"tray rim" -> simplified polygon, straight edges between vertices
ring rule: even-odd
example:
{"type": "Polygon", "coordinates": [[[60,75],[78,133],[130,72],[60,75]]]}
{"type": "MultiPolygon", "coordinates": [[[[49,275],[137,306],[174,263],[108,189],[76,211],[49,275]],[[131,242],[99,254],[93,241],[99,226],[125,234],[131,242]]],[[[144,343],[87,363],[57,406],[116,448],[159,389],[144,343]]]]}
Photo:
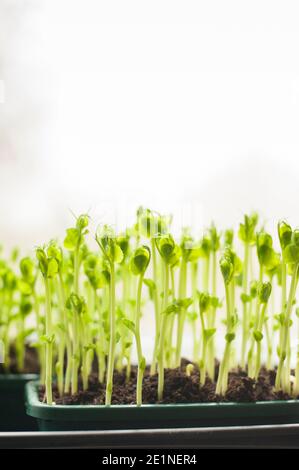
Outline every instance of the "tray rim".
{"type": "Polygon", "coordinates": [[[253,402],[225,402],[199,403],[157,404],[144,404],[139,407],[135,404],[125,405],[112,405],[108,406],[104,405],[49,405],[39,401],[37,391],[38,381],[30,381],[25,385],[26,407],[27,414],[36,418],[56,420],[62,412],[65,419],[70,420],[80,419],[84,414],[84,418],[90,420],[98,420],[99,416],[111,419],[115,416],[119,420],[126,412],[130,412],[130,417],[144,417],[152,411],[156,411],[160,410],[172,412],[180,412],[188,410],[195,410],[216,411],[217,409],[226,410],[242,410],[246,411],[255,410],[255,412],[262,410],[280,409],[284,413],[290,412],[294,409],[299,409],[299,399],[289,400],[277,400],[253,402]],[[76,417],[74,417],[74,411],[76,411],[76,417]]]}

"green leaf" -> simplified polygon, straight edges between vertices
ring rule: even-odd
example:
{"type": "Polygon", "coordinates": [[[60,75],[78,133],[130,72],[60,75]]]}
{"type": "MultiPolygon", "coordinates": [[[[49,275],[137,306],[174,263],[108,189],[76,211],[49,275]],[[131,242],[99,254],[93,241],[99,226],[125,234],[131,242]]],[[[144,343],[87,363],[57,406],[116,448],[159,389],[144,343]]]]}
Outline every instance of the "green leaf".
{"type": "Polygon", "coordinates": [[[170,218],[166,216],[162,216],[158,213],[142,207],[139,207],[137,211],[137,221],[138,233],[139,233],[148,238],[154,238],[159,235],[166,233],[170,222],[170,218]]]}
{"type": "Polygon", "coordinates": [[[79,315],[85,312],[86,310],[86,303],[84,297],[78,295],[74,293],[72,293],[68,298],[66,302],[66,308],[79,315]]]}
{"type": "Polygon", "coordinates": [[[177,313],[181,312],[183,310],[187,310],[192,303],[193,303],[193,299],[189,298],[184,298],[186,299],[180,299],[176,300],[176,299],[170,304],[167,307],[162,313],[168,315],[168,314],[177,313]]]}
{"type": "Polygon", "coordinates": [[[252,282],[251,280],[250,287],[250,295],[252,299],[256,298],[258,291],[258,282],[254,280],[252,282]]]}
{"type": "Polygon", "coordinates": [[[52,344],[53,343],[55,339],[55,335],[53,334],[51,335],[41,335],[40,337],[40,341],[44,343],[52,344]]]}
{"type": "Polygon", "coordinates": [[[215,296],[211,296],[211,301],[210,299],[211,306],[215,309],[220,308],[222,307],[222,303],[219,298],[215,296]]]}
{"type": "Polygon", "coordinates": [[[122,322],[135,336],[135,323],[132,321],[128,319],[124,318],[123,320],[122,318],[122,322]]]}
{"type": "Polygon", "coordinates": [[[169,234],[159,235],[155,240],[156,246],[161,256],[165,263],[169,265],[175,265],[177,262],[180,256],[181,251],[178,245],[176,245],[174,241],[172,236],[169,234]]]}
{"type": "Polygon", "coordinates": [[[211,249],[211,242],[210,238],[206,235],[204,235],[200,242],[200,246],[199,244],[200,250],[200,257],[207,258],[209,257],[211,249]]]}
{"type": "Polygon", "coordinates": [[[121,264],[124,258],[124,255],[120,247],[117,243],[115,233],[112,227],[107,225],[104,225],[98,229],[96,236],[96,240],[106,259],[110,263],[116,263],[121,264]]]}
{"type": "Polygon", "coordinates": [[[201,313],[205,313],[209,308],[211,303],[211,296],[207,293],[203,292],[199,292],[198,294],[199,300],[199,305],[200,311],[201,313]]]}
{"type": "Polygon", "coordinates": [[[198,316],[197,312],[193,311],[194,312],[188,312],[187,317],[190,322],[195,322],[197,320],[198,316]]]}
{"type": "Polygon", "coordinates": [[[216,228],[214,224],[212,224],[209,230],[211,246],[211,250],[215,252],[219,250],[220,244],[220,234],[218,233],[216,228]]]}
{"type": "Polygon", "coordinates": [[[284,313],[282,313],[274,315],[274,317],[278,322],[281,326],[283,325],[285,321],[285,317],[284,313]]]}
{"type": "Polygon", "coordinates": [[[23,316],[27,316],[32,310],[32,306],[31,302],[30,302],[24,298],[21,300],[20,307],[20,312],[23,316]]]}
{"type": "Polygon", "coordinates": [[[34,274],[35,267],[34,263],[32,259],[28,257],[26,257],[21,259],[20,264],[20,269],[22,277],[24,282],[31,286],[34,284],[35,280],[35,272],[34,274]]]}
{"type": "Polygon", "coordinates": [[[299,246],[293,243],[291,243],[285,248],[284,253],[285,262],[289,264],[295,264],[299,263],[299,246]]]}
{"type": "Polygon", "coordinates": [[[68,332],[67,331],[66,326],[61,322],[56,325],[59,330],[64,333],[68,332]]]}
{"type": "Polygon", "coordinates": [[[261,331],[255,330],[253,333],[253,334],[255,341],[259,342],[262,341],[263,337],[263,335],[261,331]]]}
{"type": "Polygon", "coordinates": [[[204,331],[204,335],[206,339],[207,340],[212,337],[215,333],[216,332],[216,328],[212,328],[208,329],[205,329],[204,331]]]}
{"type": "Polygon", "coordinates": [[[284,221],[280,221],[278,224],[278,233],[281,247],[283,252],[284,252],[285,248],[291,243],[292,234],[292,230],[291,226],[284,221]]]}
{"type": "Polygon", "coordinates": [[[233,341],[235,338],[235,333],[227,333],[225,336],[225,340],[229,343],[233,341]]]}
{"type": "Polygon", "coordinates": [[[267,303],[271,294],[272,286],[270,282],[266,282],[261,284],[258,289],[258,294],[260,303],[267,303]]]}
{"type": "Polygon", "coordinates": [[[166,314],[167,315],[174,313],[178,313],[181,310],[179,306],[178,306],[176,301],[174,301],[174,302],[167,306],[167,307],[162,313],[166,314]]]}
{"type": "Polygon", "coordinates": [[[144,371],[146,367],[146,361],[144,357],[143,356],[139,364],[139,367],[141,371],[144,371]]]}
{"type": "Polygon", "coordinates": [[[182,237],[181,246],[180,244],[181,252],[183,257],[186,262],[194,262],[198,260],[198,259],[201,255],[201,248],[199,244],[196,244],[191,236],[187,234],[186,234],[182,237]]]}
{"type": "Polygon", "coordinates": [[[96,349],[96,345],[93,343],[87,343],[89,344],[85,345],[84,346],[85,351],[94,350],[96,349]]]}
{"type": "Polygon", "coordinates": [[[255,231],[258,221],[258,214],[254,213],[249,216],[250,215],[244,215],[244,222],[240,224],[238,234],[240,239],[245,243],[254,244],[255,240],[255,231]]]}
{"type": "Polygon", "coordinates": [[[193,303],[193,299],[191,298],[182,298],[184,299],[179,299],[177,300],[177,304],[180,309],[185,309],[185,310],[189,308],[192,304],[193,303]]]}
{"type": "Polygon", "coordinates": [[[132,256],[130,263],[130,267],[131,271],[134,275],[139,275],[144,274],[148,266],[150,261],[151,255],[150,249],[146,246],[144,245],[136,249],[132,256]]]}
{"type": "Polygon", "coordinates": [[[150,299],[153,299],[155,290],[156,290],[156,285],[154,281],[152,279],[146,278],[147,279],[143,279],[143,283],[148,287],[150,299]]]}
{"type": "Polygon", "coordinates": [[[36,251],[36,257],[38,261],[39,265],[39,268],[43,276],[46,277],[47,275],[48,264],[48,260],[44,249],[42,248],[37,248],[36,251]]]}
{"type": "Polygon", "coordinates": [[[118,344],[121,338],[121,336],[119,332],[117,330],[115,337],[115,343],[118,344]]]}
{"type": "Polygon", "coordinates": [[[244,303],[249,303],[251,300],[251,296],[245,293],[242,293],[240,297],[242,302],[242,303],[246,304],[244,303]]]}
{"type": "Polygon", "coordinates": [[[234,233],[233,229],[226,229],[224,233],[224,244],[225,246],[232,247],[233,243],[234,233]]]}
{"type": "Polygon", "coordinates": [[[24,295],[28,296],[32,294],[32,287],[29,283],[22,279],[19,279],[18,282],[18,287],[21,293],[24,295]]]}
{"type": "MultiPolygon", "coordinates": [[[[82,232],[88,225],[89,221],[89,216],[86,214],[82,214],[77,218],[76,225],[77,229],[82,232]]],[[[86,234],[86,231],[85,232],[86,234]]]]}
{"type": "Polygon", "coordinates": [[[79,244],[80,238],[80,233],[78,229],[76,228],[68,228],[66,231],[66,236],[64,240],[64,246],[67,250],[71,251],[75,251],[79,244]]]}
{"type": "Polygon", "coordinates": [[[280,263],[280,258],[279,254],[274,251],[273,247],[273,243],[271,235],[263,231],[262,231],[257,234],[256,242],[257,244],[257,252],[260,265],[265,266],[268,271],[272,271],[278,267],[280,263]]]}
{"type": "Polygon", "coordinates": [[[51,241],[47,249],[47,254],[48,258],[54,258],[56,261],[59,267],[61,266],[63,257],[62,249],[59,247],[55,241],[51,241]]]}
{"type": "Polygon", "coordinates": [[[231,282],[233,275],[234,271],[232,261],[231,263],[230,259],[225,256],[223,256],[220,260],[220,267],[223,278],[226,285],[227,285],[231,282]]]}
{"type": "Polygon", "coordinates": [[[125,235],[119,235],[117,238],[117,243],[121,249],[123,254],[123,262],[129,253],[130,247],[130,243],[129,245],[130,240],[129,236],[127,234],[125,235]]]}
{"type": "Polygon", "coordinates": [[[113,262],[120,264],[123,260],[124,256],[120,246],[115,243],[112,243],[109,247],[108,253],[109,253],[108,257],[109,256],[113,262]]]}
{"type": "Polygon", "coordinates": [[[58,264],[55,258],[50,258],[48,262],[47,271],[47,277],[50,278],[54,278],[58,273],[58,264]]]}

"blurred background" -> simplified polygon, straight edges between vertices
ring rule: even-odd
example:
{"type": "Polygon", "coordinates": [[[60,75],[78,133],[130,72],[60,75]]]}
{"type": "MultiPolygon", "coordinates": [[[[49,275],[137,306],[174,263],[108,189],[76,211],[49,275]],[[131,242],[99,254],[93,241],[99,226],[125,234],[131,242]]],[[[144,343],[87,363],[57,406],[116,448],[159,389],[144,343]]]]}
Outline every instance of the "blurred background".
{"type": "Polygon", "coordinates": [[[224,227],[236,224],[246,210],[258,209],[270,230],[281,217],[299,226],[298,198],[299,168],[299,31],[298,24],[299,4],[295,1],[231,1],[172,1],[20,0],[0,0],[0,239],[8,248],[20,243],[27,250],[57,235],[62,237],[65,227],[74,220],[70,210],[77,214],[88,211],[96,225],[103,221],[122,225],[133,221],[136,207],[141,204],[161,211],[174,213],[178,225],[194,225],[198,231],[212,220],[224,227]]]}

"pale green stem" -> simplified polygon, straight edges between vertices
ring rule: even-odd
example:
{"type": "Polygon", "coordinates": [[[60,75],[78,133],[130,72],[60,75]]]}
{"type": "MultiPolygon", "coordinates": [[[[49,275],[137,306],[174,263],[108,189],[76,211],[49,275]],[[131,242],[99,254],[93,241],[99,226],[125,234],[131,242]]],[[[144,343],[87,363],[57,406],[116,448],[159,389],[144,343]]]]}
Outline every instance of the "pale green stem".
{"type": "MultiPolygon", "coordinates": [[[[98,379],[100,383],[103,383],[104,381],[105,374],[106,368],[105,353],[104,349],[105,345],[105,341],[103,325],[102,306],[100,302],[100,300],[97,294],[96,289],[94,292],[95,297],[95,301],[97,308],[98,312],[98,316],[99,334],[97,347],[98,361],[98,379]]],[[[103,291],[103,297],[104,295],[104,291],[103,291]]]]}
{"type": "Polygon", "coordinates": [[[200,311],[200,319],[202,334],[202,355],[200,363],[200,384],[202,387],[205,383],[206,379],[206,348],[207,344],[205,334],[205,328],[203,312],[200,311]]]}
{"type": "Polygon", "coordinates": [[[284,362],[286,358],[287,354],[287,344],[289,327],[289,323],[291,316],[293,304],[293,301],[295,297],[297,284],[297,280],[298,264],[294,265],[294,271],[292,275],[291,285],[290,287],[286,310],[285,313],[284,323],[282,328],[281,349],[280,348],[279,362],[276,376],[275,387],[278,391],[282,385],[281,380],[284,362]]]}
{"type": "Polygon", "coordinates": [[[257,297],[256,308],[255,322],[252,331],[251,342],[250,347],[248,353],[248,376],[252,378],[253,378],[254,374],[254,355],[255,343],[256,343],[254,338],[253,331],[257,329],[258,325],[259,314],[261,305],[257,297]]]}
{"type": "Polygon", "coordinates": [[[151,237],[151,249],[153,273],[153,279],[156,287],[154,290],[153,295],[155,315],[155,339],[154,344],[153,355],[150,370],[150,374],[153,375],[156,373],[157,351],[159,339],[160,320],[159,305],[159,296],[158,283],[157,260],[157,256],[156,252],[155,239],[151,237]]]}
{"type": "Polygon", "coordinates": [[[116,332],[115,309],[115,280],[114,263],[112,262],[110,266],[110,297],[109,308],[110,330],[109,347],[108,364],[107,375],[105,404],[109,406],[111,402],[113,387],[113,376],[115,357],[115,346],[116,332]]]}
{"type": "MultiPolygon", "coordinates": [[[[173,367],[174,366],[173,362],[175,361],[175,358],[173,358],[173,333],[175,318],[175,314],[172,314],[169,323],[169,339],[168,343],[169,353],[169,367],[173,367]]],[[[174,268],[170,266],[171,283],[172,297],[172,301],[176,300],[175,299],[175,287],[174,268]]]]}
{"type": "MultiPolygon", "coordinates": [[[[227,381],[230,350],[230,346],[231,342],[226,340],[226,343],[223,358],[220,367],[216,388],[216,394],[220,395],[225,393],[227,381]]],[[[230,285],[225,284],[226,304],[226,310],[227,334],[231,332],[231,310],[230,289],[230,285]]]]}
{"type": "Polygon", "coordinates": [[[293,387],[293,393],[294,397],[297,397],[299,394],[299,316],[297,319],[297,343],[296,360],[295,379],[295,383],[293,387]]]}
{"type": "MultiPolygon", "coordinates": [[[[73,311],[73,341],[72,364],[72,379],[71,390],[72,394],[77,393],[78,389],[78,371],[80,359],[80,355],[79,332],[79,328],[77,314],[73,311]]],[[[74,253],[74,293],[79,296],[79,275],[80,267],[79,250],[78,246],[74,253]]]]}
{"type": "MultiPolygon", "coordinates": [[[[186,313],[186,309],[182,308],[178,315],[177,341],[176,348],[176,367],[180,367],[181,361],[181,355],[182,343],[184,327],[186,313]]],[[[186,293],[187,271],[187,264],[186,262],[182,257],[180,269],[179,292],[179,298],[182,299],[186,297],[186,293]]]]}
{"type": "Polygon", "coordinates": [[[142,354],[142,350],[140,330],[141,306],[141,299],[143,279],[144,275],[140,275],[139,278],[137,292],[136,310],[135,325],[135,334],[137,351],[138,363],[137,385],[136,394],[136,398],[137,406],[141,406],[142,402],[142,385],[144,370],[144,359],[142,354]]]}
{"type": "MultiPolygon", "coordinates": [[[[257,381],[259,375],[261,364],[261,341],[260,339],[257,343],[257,348],[256,361],[254,377],[257,381]]],[[[267,310],[267,303],[263,303],[261,313],[258,322],[257,330],[262,333],[264,323],[266,308],[267,310]]]]}
{"type": "MultiPolygon", "coordinates": [[[[167,315],[165,313],[162,313],[162,318],[160,332],[159,346],[158,359],[158,401],[162,400],[163,396],[164,384],[164,352],[165,330],[166,319],[167,315]]],[[[164,263],[165,270],[164,281],[164,287],[163,308],[163,312],[166,308],[168,303],[169,277],[169,268],[167,264],[168,263],[164,263]]]]}
{"type": "MultiPolygon", "coordinates": [[[[47,404],[52,405],[53,400],[52,399],[52,353],[53,345],[52,341],[46,341],[46,379],[45,383],[46,395],[47,404]]],[[[45,284],[46,310],[46,326],[45,330],[47,338],[50,338],[52,334],[52,324],[51,301],[51,295],[49,281],[45,276],[44,280],[45,284]]]]}
{"type": "MultiPolygon", "coordinates": [[[[59,272],[59,282],[60,290],[61,306],[60,306],[62,313],[62,318],[65,329],[65,335],[66,351],[67,355],[65,376],[64,383],[64,392],[69,393],[71,385],[72,360],[72,347],[69,329],[69,327],[66,309],[66,298],[63,281],[62,274],[63,273],[59,272]]],[[[63,362],[64,364],[64,359],[63,362]]]]}
{"type": "MultiPolygon", "coordinates": [[[[248,336],[248,329],[247,306],[247,302],[243,302],[243,307],[242,330],[242,338],[241,361],[241,368],[245,370],[246,360],[246,351],[248,336]]],[[[244,246],[244,258],[242,287],[244,295],[248,295],[248,279],[249,257],[249,243],[246,242],[244,246]]]]}
{"type": "MultiPolygon", "coordinates": [[[[208,343],[208,356],[207,360],[208,368],[208,374],[212,381],[216,380],[215,379],[215,338],[211,337],[208,343]]],[[[216,251],[212,251],[212,295],[215,297],[217,294],[216,290],[217,282],[216,274],[217,272],[217,255],[216,251]]],[[[210,313],[209,318],[209,328],[214,328],[216,320],[216,308],[212,307],[211,315],[210,313]]]]}

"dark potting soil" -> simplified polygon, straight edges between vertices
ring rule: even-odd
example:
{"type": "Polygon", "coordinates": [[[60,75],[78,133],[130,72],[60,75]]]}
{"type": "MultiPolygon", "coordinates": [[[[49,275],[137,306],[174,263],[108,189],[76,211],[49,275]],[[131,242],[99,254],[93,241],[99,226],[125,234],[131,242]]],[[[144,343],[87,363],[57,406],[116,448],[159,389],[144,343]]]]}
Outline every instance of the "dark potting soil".
{"type": "MultiPolygon", "coordinates": [[[[273,391],[276,371],[262,368],[257,381],[248,377],[246,373],[240,369],[233,371],[229,374],[228,390],[223,398],[215,395],[216,383],[207,378],[204,386],[199,386],[199,371],[196,365],[191,376],[186,376],[185,370],[187,361],[183,360],[180,368],[172,369],[165,369],[165,382],[163,399],[159,402],[157,396],[158,378],[157,374],[150,376],[148,368],[145,372],[143,383],[143,404],[172,403],[186,403],[225,402],[249,402],[290,399],[288,395],[273,391]]],[[[91,375],[88,390],[83,391],[80,383],[78,394],[72,395],[67,395],[60,397],[56,386],[53,387],[53,399],[56,404],[71,405],[82,405],[86,404],[101,405],[105,403],[105,384],[99,384],[97,375],[91,375]]],[[[129,381],[126,381],[125,372],[114,371],[112,404],[136,404],[136,383],[137,367],[133,366],[129,381]]],[[[44,387],[40,387],[39,394],[40,400],[44,402],[44,387]]],[[[216,375],[219,370],[216,366],[216,375]]]]}
{"type": "Polygon", "coordinates": [[[25,351],[24,369],[20,371],[17,366],[16,350],[14,344],[10,348],[10,352],[9,356],[10,360],[8,369],[4,368],[4,364],[0,364],[0,374],[35,374],[39,373],[39,368],[38,355],[36,349],[26,346],[25,351]]]}

